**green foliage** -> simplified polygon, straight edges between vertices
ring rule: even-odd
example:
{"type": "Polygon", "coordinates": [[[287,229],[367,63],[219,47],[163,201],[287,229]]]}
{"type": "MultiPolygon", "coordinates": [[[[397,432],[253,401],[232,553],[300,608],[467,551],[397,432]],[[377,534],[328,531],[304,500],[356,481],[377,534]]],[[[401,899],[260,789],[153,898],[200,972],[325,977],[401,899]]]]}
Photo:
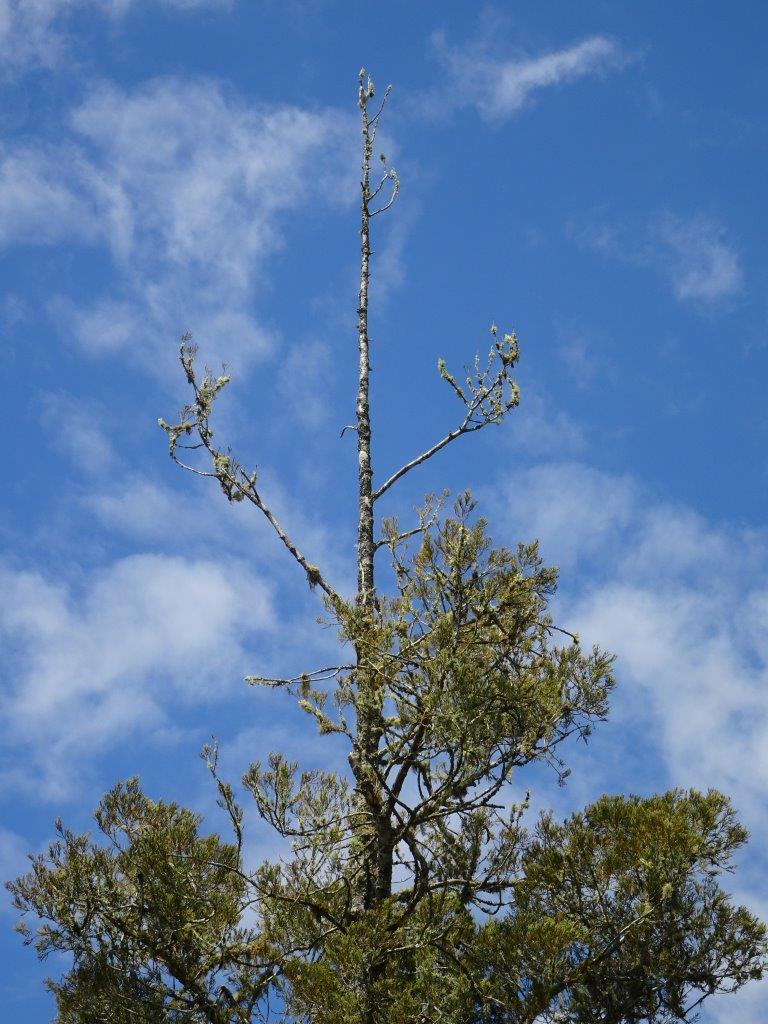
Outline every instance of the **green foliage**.
{"type": "Polygon", "coordinates": [[[561,825],[545,814],[523,856],[521,876],[515,887],[515,912],[484,929],[485,976],[484,1005],[491,1005],[490,1020],[528,1019],[532,1013],[570,1022],[689,1020],[693,1008],[709,994],[732,991],[763,972],[766,928],[743,908],[733,906],[715,880],[729,865],[732,854],[747,838],[725,796],[675,791],[645,799],[637,797],[606,797],[561,825]],[[510,949],[519,951],[514,973],[508,970],[510,949]],[[493,1006],[512,1010],[511,1018],[493,1011],[493,1006]]]}
{"type": "Polygon", "coordinates": [[[528,799],[514,800],[518,772],[534,762],[552,765],[557,778],[567,774],[560,746],[569,736],[587,736],[593,723],[606,717],[612,659],[557,628],[546,610],[557,576],[541,562],[535,545],[497,549],[467,495],[456,501],[454,516],[431,524],[411,556],[392,544],[396,593],[368,613],[357,605],[328,603],[344,641],[365,656],[320,684],[308,674],[283,684],[323,732],[348,737],[352,781],[330,772],[304,772],[277,753],[242,779],[260,818],[293,844],[290,858],[246,870],[241,854],[246,813],[217,772],[215,750],[204,751],[232,826],[232,842],[200,834],[198,817],[172,804],[150,802],[133,781],[108,793],[95,816],[106,846],[67,832],[12,888],[18,908],[43,920],[28,936],[42,956],[54,950],[74,954],[73,968],[53,988],[61,1022],[183,1021],[240,1022],[266,1018],[269,995],[279,1018],[325,1024],[384,1022],[682,1021],[696,1001],[714,992],[734,990],[763,972],[765,928],[743,908],[733,907],[716,880],[746,837],[723,795],[673,792],[647,799],[608,796],[562,824],[545,814],[527,831],[528,799]],[[366,759],[356,722],[372,716],[379,725],[373,754],[366,759]]]}
{"type": "Polygon", "coordinates": [[[477,429],[486,424],[499,424],[507,413],[518,405],[520,397],[519,388],[511,375],[519,356],[518,338],[514,332],[505,335],[499,340],[496,325],[492,325],[491,332],[494,340],[484,367],[481,363],[479,355],[475,358],[473,370],[466,378],[464,386],[459,385],[454,375],[449,372],[443,359],[438,359],[438,370],[441,377],[452,389],[465,406],[467,411],[463,429],[477,429]]]}
{"type": "Polygon", "coordinates": [[[107,793],[94,816],[106,843],[92,843],[87,835],[76,835],[58,825],[59,837],[44,856],[33,857],[31,872],[9,885],[17,908],[34,912],[43,923],[35,932],[21,925],[26,941],[33,944],[42,958],[55,951],[72,955],[72,966],[60,982],[50,982],[62,1024],[73,1022],[194,1021],[246,1021],[266,984],[255,967],[264,948],[259,932],[242,924],[249,897],[249,881],[238,871],[238,847],[199,833],[199,817],[175,804],[148,800],[135,779],[107,793]],[[226,993],[237,992],[234,1003],[226,993]]]}

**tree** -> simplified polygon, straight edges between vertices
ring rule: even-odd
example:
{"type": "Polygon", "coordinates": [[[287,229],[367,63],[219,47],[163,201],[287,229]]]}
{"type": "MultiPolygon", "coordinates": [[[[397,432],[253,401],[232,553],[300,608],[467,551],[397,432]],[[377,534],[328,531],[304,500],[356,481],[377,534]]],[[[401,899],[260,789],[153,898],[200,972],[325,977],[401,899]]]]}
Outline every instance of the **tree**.
{"type": "Polygon", "coordinates": [[[491,1024],[664,1022],[691,1019],[705,998],[761,977],[766,963],[766,928],[744,908],[733,906],[718,880],[747,836],[724,795],[675,790],[652,798],[608,796],[562,823],[545,814],[530,827],[529,796],[521,796],[516,773],[542,762],[564,779],[563,744],[605,718],[613,682],[611,657],[555,624],[547,609],[558,575],[542,563],[536,544],[495,547],[470,495],[460,494],[447,515],[443,499],[427,498],[413,528],[385,519],[376,533],[376,502],[400,480],[463,435],[497,424],[518,405],[516,336],[491,328],[490,354],[460,382],[440,360],[439,372],[462,406],[460,425],[377,485],[373,479],[369,406],[368,295],[372,221],[394,205],[400,182],[383,157],[380,178],[373,175],[375,139],[389,91],[373,114],[374,83],[361,71],[358,98],[362,125],[361,249],[358,325],[359,374],[355,425],[359,462],[357,594],[347,601],[298,549],[265,502],[256,477],[215,441],[210,418],[228,377],[198,372],[190,337],[182,338],[181,364],[193,397],[175,424],[160,421],[176,464],[217,481],[229,501],[247,501],[262,513],[322,599],[350,661],[281,679],[254,677],[249,681],[290,693],[323,734],[341,736],[349,747],[349,774],[304,770],[277,753],[250,767],[242,782],[261,819],[292,842],[292,858],[249,869],[242,858],[247,812],[218,768],[215,746],[203,750],[231,828],[228,838],[202,833],[200,817],[173,803],[150,800],[133,779],[106,794],[96,813],[101,842],[58,826],[59,838],[11,888],[18,909],[37,918],[36,927],[20,926],[41,957],[58,950],[72,957],[61,980],[51,982],[61,1024],[243,1023],[271,1018],[326,1024],[491,1024]],[[393,572],[390,594],[376,587],[376,559],[387,552],[393,572]]]}

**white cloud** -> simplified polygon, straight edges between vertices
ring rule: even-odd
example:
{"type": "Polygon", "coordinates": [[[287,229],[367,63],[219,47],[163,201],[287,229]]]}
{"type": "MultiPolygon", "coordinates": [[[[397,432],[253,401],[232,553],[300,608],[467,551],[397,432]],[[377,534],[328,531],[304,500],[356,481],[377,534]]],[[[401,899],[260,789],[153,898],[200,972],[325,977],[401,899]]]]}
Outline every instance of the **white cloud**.
{"type": "Polygon", "coordinates": [[[630,231],[608,223],[599,223],[574,234],[582,244],[610,258],[652,270],[663,276],[678,301],[708,306],[738,294],[743,289],[744,275],[740,256],[724,227],[711,218],[700,214],[687,218],[667,213],[653,219],[640,231],[630,231]]]}
{"type": "Polygon", "coordinates": [[[50,309],[53,319],[76,339],[78,345],[87,355],[96,356],[119,354],[142,353],[146,351],[146,326],[140,306],[123,301],[106,298],[98,300],[89,307],[81,309],[71,301],[60,296],[50,302],[50,309]]]}
{"type": "Polygon", "coordinates": [[[534,101],[536,94],[545,89],[586,77],[602,76],[625,65],[627,58],[615,41],[601,35],[593,35],[560,50],[548,52],[537,56],[521,55],[506,58],[494,56],[487,40],[472,42],[462,47],[451,47],[441,32],[432,38],[439,59],[447,71],[447,83],[430,94],[429,107],[439,113],[458,108],[473,107],[488,121],[498,121],[509,118],[534,101]]]}
{"type": "Polygon", "coordinates": [[[624,529],[632,519],[636,502],[636,487],[629,477],[608,477],[598,471],[575,462],[559,462],[555,464],[544,464],[515,475],[497,502],[504,519],[514,524],[517,537],[524,542],[539,537],[545,558],[566,569],[604,549],[616,534],[624,529]]]}
{"type": "MultiPolygon", "coordinates": [[[[630,477],[605,473],[578,462],[544,464],[513,475],[495,499],[514,539],[540,538],[544,560],[564,568],[556,618],[581,633],[584,643],[595,643],[618,654],[614,717],[620,724],[609,743],[622,743],[620,751],[596,741],[590,757],[581,759],[582,773],[591,771],[593,778],[576,780],[582,798],[591,799],[602,789],[644,791],[650,785],[717,788],[728,794],[753,835],[736,877],[735,897],[758,913],[765,913],[764,882],[768,841],[765,805],[768,771],[768,535],[764,532],[726,524],[712,524],[689,508],[656,500],[630,477]]],[[[706,1020],[755,1024],[764,1017],[765,986],[753,985],[737,996],[712,1001],[706,1020]]]]}
{"type": "Polygon", "coordinates": [[[53,67],[58,64],[66,53],[68,40],[66,32],[67,16],[78,10],[92,10],[103,16],[115,19],[125,16],[130,10],[146,3],[182,10],[191,10],[206,7],[230,8],[234,0],[0,0],[0,56],[6,73],[12,69],[27,66],[53,67]]]}
{"type": "MultiPolygon", "coordinates": [[[[0,882],[16,877],[23,871],[27,870],[29,866],[28,858],[29,844],[24,838],[12,831],[0,826],[0,882]]],[[[16,912],[12,910],[10,895],[5,890],[0,898],[0,912],[16,912]]]]}
{"type": "Polygon", "coordinates": [[[105,472],[115,462],[115,454],[102,422],[102,413],[97,407],[63,392],[43,394],[42,402],[43,424],[46,435],[52,437],[54,445],[79,467],[90,473],[105,472]]]}
{"type": "Polygon", "coordinates": [[[766,983],[757,984],[751,984],[733,996],[717,997],[710,1001],[702,1020],[714,1024],[764,1024],[765,1020],[766,990],[766,983]]]}
{"type": "Polygon", "coordinates": [[[604,340],[594,328],[575,319],[567,320],[558,319],[554,325],[555,336],[557,340],[557,352],[564,367],[569,373],[569,381],[586,390],[600,379],[611,375],[613,371],[610,361],[606,359],[604,340]]]}
{"type": "Polygon", "coordinates": [[[5,688],[0,705],[10,746],[8,757],[13,765],[15,748],[25,750],[23,773],[11,767],[4,772],[4,783],[33,788],[55,798],[67,796],[93,755],[129,739],[139,729],[144,734],[167,724],[165,705],[169,697],[203,701],[214,683],[217,694],[228,681],[235,683],[245,666],[244,639],[252,632],[272,629],[274,621],[269,591],[242,563],[145,554],[127,557],[91,575],[84,587],[67,586],[39,573],[5,569],[0,572],[5,599],[0,614],[0,628],[8,655],[5,688]]]}
{"type": "Polygon", "coordinates": [[[50,245],[73,239],[83,242],[95,242],[100,232],[97,211],[89,194],[77,191],[78,180],[85,171],[81,155],[70,147],[53,148],[24,146],[12,147],[6,144],[0,148],[0,244],[50,245]]]}
{"type": "Polygon", "coordinates": [[[382,225],[382,232],[374,256],[371,292],[379,306],[386,304],[392,295],[401,287],[406,276],[406,252],[419,211],[417,204],[404,202],[398,198],[396,216],[382,225]]]}
{"type": "MultiPolygon", "coordinates": [[[[268,565],[271,577],[277,572],[288,581],[297,581],[302,589],[307,585],[303,571],[296,565],[261,513],[248,503],[227,503],[218,488],[209,481],[177,474],[178,486],[170,487],[140,476],[122,474],[116,479],[106,479],[102,487],[89,492],[83,499],[84,506],[105,529],[122,535],[134,543],[156,547],[164,551],[192,552],[202,555],[204,551],[221,547],[257,559],[260,565],[268,565]]],[[[354,593],[354,567],[343,538],[338,531],[320,524],[310,507],[306,513],[294,494],[286,490],[270,467],[261,465],[258,470],[265,499],[290,536],[313,563],[318,564],[340,593],[354,593]]]]}
{"type": "Polygon", "coordinates": [[[620,686],[616,700],[629,717],[638,713],[647,716],[650,733],[661,745],[670,784],[719,787],[730,794],[765,840],[768,836],[760,809],[768,780],[768,589],[764,583],[768,559],[768,537],[756,531],[712,525],[689,509],[651,500],[630,477],[613,476],[575,462],[540,466],[514,476],[503,497],[507,518],[521,538],[540,537],[544,558],[564,567],[562,613],[584,637],[618,653],[620,686]]]}
{"type": "Polygon", "coordinates": [[[527,391],[519,407],[509,418],[505,429],[514,450],[528,457],[547,456],[563,458],[579,455],[584,449],[586,444],[582,429],[569,415],[562,410],[551,407],[540,395],[527,391]]]}
{"type": "Polygon", "coordinates": [[[51,303],[52,312],[90,355],[121,352],[150,366],[175,357],[175,340],[183,330],[193,329],[204,354],[214,365],[225,356],[239,369],[264,356],[274,344],[271,330],[254,319],[251,307],[272,255],[283,245],[282,217],[308,203],[337,203],[354,193],[349,171],[355,138],[349,119],[332,111],[311,112],[294,107],[265,107],[246,103],[215,82],[162,79],[127,92],[107,85],[96,89],[69,117],[67,135],[56,145],[7,149],[0,163],[0,231],[0,244],[78,243],[106,248],[117,273],[117,288],[83,308],[62,297],[51,303]]]}
{"type": "Polygon", "coordinates": [[[329,345],[316,339],[293,346],[282,359],[279,376],[279,388],[286,401],[282,408],[287,417],[309,427],[318,427],[326,422],[330,413],[328,397],[333,375],[333,354],[329,345]]]}
{"type": "Polygon", "coordinates": [[[146,541],[165,540],[179,535],[180,524],[184,542],[188,539],[191,529],[208,537],[209,515],[201,515],[200,504],[192,493],[183,496],[144,477],[128,477],[106,490],[97,490],[89,493],[85,500],[86,505],[103,525],[112,531],[116,530],[132,539],[146,541]]]}
{"type": "Polygon", "coordinates": [[[689,299],[710,302],[733,295],[741,291],[743,284],[743,272],[738,254],[728,240],[724,228],[711,220],[701,216],[687,220],[667,215],[657,225],[656,234],[665,253],[664,263],[667,275],[676,297],[681,300],[689,299]]]}

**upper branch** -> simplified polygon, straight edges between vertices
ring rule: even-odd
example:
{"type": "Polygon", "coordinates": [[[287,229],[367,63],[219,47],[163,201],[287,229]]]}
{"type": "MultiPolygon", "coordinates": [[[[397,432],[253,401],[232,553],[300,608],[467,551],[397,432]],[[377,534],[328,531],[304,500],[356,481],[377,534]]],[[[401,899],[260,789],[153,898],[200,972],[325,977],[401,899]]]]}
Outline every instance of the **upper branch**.
{"type": "Polygon", "coordinates": [[[497,338],[497,329],[494,324],[491,329],[494,340],[485,368],[481,368],[479,357],[475,359],[474,373],[467,376],[466,387],[460,386],[453,375],[448,371],[443,360],[438,360],[439,373],[465,405],[466,413],[461,423],[431,447],[402,466],[373,492],[373,500],[380,498],[389,488],[410,471],[425,462],[460,436],[479,430],[490,424],[500,424],[506,413],[519,404],[519,388],[510,375],[519,356],[517,338],[514,333],[504,335],[502,341],[497,338]]]}
{"type": "Polygon", "coordinates": [[[261,511],[290,553],[304,570],[311,587],[319,586],[335,605],[341,599],[326,580],[317,566],[309,562],[299,550],[263,499],[256,486],[257,475],[255,471],[250,474],[232,457],[230,451],[225,452],[214,444],[210,420],[214,400],[231,379],[226,375],[213,378],[208,371],[202,380],[198,381],[194,365],[196,347],[190,344],[191,334],[186,334],[181,338],[180,358],[187,380],[194,392],[194,402],[181,410],[180,423],[170,424],[160,417],[158,423],[168,436],[170,457],[180,467],[195,474],[217,479],[229,502],[247,500],[261,511]],[[180,447],[192,450],[204,449],[211,456],[213,471],[202,470],[183,461],[178,454],[180,447]],[[181,444],[181,437],[197,435],[198,442],[190,445],[181,444]]]}
{"type": "MultiPolygon", "coordinates": [[[[385,212],[393,205],[398,195],[400,188],[400,182],[396,170],[391,167],[383,177],[380,183],[370,197],[368,201],[370,203],[379,193],[387,181],[391,181],[391,192],[390,197],[384,205],[373,211],[369,211],[369,219],[385,212]]],[[[382,161],[384,159],[382,154],[382,161]]]]}

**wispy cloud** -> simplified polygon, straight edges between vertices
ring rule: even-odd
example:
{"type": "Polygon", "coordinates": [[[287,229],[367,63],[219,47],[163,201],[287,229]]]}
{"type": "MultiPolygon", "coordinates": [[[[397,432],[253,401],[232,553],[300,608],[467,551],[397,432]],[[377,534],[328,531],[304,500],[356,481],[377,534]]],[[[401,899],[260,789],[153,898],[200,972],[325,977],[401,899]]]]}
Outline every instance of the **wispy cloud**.
{"type": "Polygon", "coordinates": [[[528,458],[544,456],[566,458],[581,454],[587,445],[583,430],[564,410],[554,407],[540,395],[526,390],[523,402],[508,421],[506,432],[515,451],[522,451],[528,458]]]}
{"type": "Polygon", "coordinates": [[[651,219],[641,231],[632,231],[608,222],[597,223],[573,233],[583,245],[610,258],[652,270],[662,275],[678,300],[708,307],[740,293],[744,285],[744,275],[740,256],[725,227],[712,218],[699,214],[686,218],[669,212],[651,219]]]}
{"type": "Polygon", "coordinates": [[[269,589],[244,565],[231,560],[221,562],[164,555],[129,555],[95,574],[79,589],[37,572],[0,569],[0,578],[5,596],[0,615],[10,685],[0,704],[7,743],[0,781],[58,798],[68,795],[95,755],[140,731],[145,736],[168,724],[165,701],[182,698],[202,700],[214,685],[217,693],[228,680],[234,683],[246,667],[243,644],[250,633],[271,629],[274,619],[269,589]],[[19,748],[24,750],[23,773],[14,768],[19,748]]]}
{"type": "Polygon", "coordinates": [[[558,358],[567,374],[570,383],[583,390],[588,389],[599,381],[604,381],[615,373],[615,368],[607,354],[606,344],[601,332],[578,318],[563,319],[558,317],[553,324],[558,358]]]}
{"type": "MultiPolygon", "coordinates": [[[[210,481],[183,479],[174,487],[150,479],[145,475],[111,474],[81,498],[81,505],[103,529],[143,548],[181,555],[190,553],[203,560],[210,550],[225,549],[243,558],[252,559],[282,585],[299,585],[301,595],[307,595],[305,576],[286,554],[266,520],[246,503],[222,503],[221,493],[205,485],[210,481]]],[[[262,463],[259,467],[259,478],[275,514],[299,547],[318,563],[340,593],[354,593],[354,565],[349,558],[346,540],[336,529],[319,521],[312,507],[303,508],[296,495],[286,488],[271,467],[262,463]]],[[[301,601],[297,592],[293,598],[298,605],[301,601]]]]}
{"type": "Polygon", "coordinates": [[[71,459],[74,464],[90,474],[104,472],[115,463],[115,454],[102,420],[102,413],[93,403],[89,403],[63,392],[43,394],[41,404],[47,436],[51,437],[56,448],[71,459]]]}
{"type": "Polygon", "coordinates": [[[278,386],[285,401],[283,408],[286,418],[312,428],[324,425],[330,415],[329,392],[332,382],[333,352],[328,344],[315,338],[292,346],[281,361],[278,386]]]}
{"type": "Polygon", "coordinates": [[[375,259],[375,271],[371,284],[371,289],[377,303],[384,306],[401,286],[406,278],[407,268],[407,251],[420,212],[418,204],[407,200],[398,200],[397,217],[384,224],[375,259]]]}
{"type": "Polygon", "coordinates": [[[615,41],[603,35],[593,35],[561,49],[534,55],[520,53],[513,56],[500,56],[496,47],[484,36],[463,46],[451,46],[444,33],[436,33],[432,40],[435,52],[446,73],[446,81],[430,94],[428,107],[440,113],[453,109],[472,107],[488,121],[503,121],[533,102],[540,91],[588,77],[601,77],[626,65],[628,57],[615,41]]]}
{"type": "MultiPolygon", "coordinates": [[[[754,983],[747,986],[734,996],[725,996],[713,999],[703,1020],[712,1024],[764,1024],[765,1018],[766,992],[766,982],[758,984],[754,983]]],[[[761,916],[764,921],[767,915],[763,909],[761,916]]],[[[752,898],[751,906],[755,905],[752,898]]]]}
{"type": "Polygon", "coordinates": [[[711,302],[737,294],[743,287],[743,273],[739,256],[722,226],[707,218],[699,216],[688,220],[668,215],[662,218],[655,227],[655,234],[665,253],[666,274],[676,296],[680,300],[700,300],[711,302]]]}
{"type": "MultiPolygon", "coordinates": [[[[134,0],[0,0],[0,59],[3,63],[5,73],[29,66],[53,67],[61,61],[68,49],[67,16],[78,10],[90,9],[103,16],[113,19],[122,17],[139,4],[134,0]]],[[[235,0],[153,0],[157,5],[182,10],[192,10],[207,7],[230,8],[235,0]]]]}
{"type": "Polygon", "coordinates": [[[0,148],[0,246],[17,245],[53,245],[69,240],[92,244],[100,235],[99,212],[90,188],[83,188],[82,180],[89,177],[89,168],[80,151],[65,144],[60,146],[3,144],[0,148]]]}
{"type": "Polygon", "coordinates": [[[579,463],[548,464],[514,476],[500,502],[518,535],[541,537],[543,556],[565,567],[562,616],[589,642],[599,642],[619,655],[617,705],[626,727],[643,719],[644,731],[658,742],[669,784],[719,788],[731,794],[763,842],[768,839],[762,809],[768,773],[768,595],[764,579],[768,563],[768,535],[740,527],[714,526],[688,508],[653,500],[631,477],[608,474],[579,463]]]}
{"type": "Polygon", "coordinates": [[[515,475],[515,483],[505,487],[497,499],[502,520],[515,524],[517,539],[526,541],[541,538],[543,557],[570,571],[579,560],[584,561],[605,550],[607,540],[624,530],[634,515],[637,488],[629,476],[617,477],[608,476],[579,462],[559,461],[555,463],[546,462],[515,475]]]}
{"type": "MultiPolygon", "coordinates": [[[[30,843],[21,836],[10,830],[0,826],[0,877],[3,881],[15,877],[22,871],[28,869],[28,856],[30,843]]],[[[11,909],[10,896],[6,892],[0,900],[0,912],[11,909]]]]}
{"type": "Polygon", "coordinates": [[[238,369],[271,350],[274,332],[253,317],[252,304],[269,259],[282,245],[281,217],[307,203],[337,203],[353,193],[348,171],[355,139],[347,118],[332,111],[308,111],[293,107],[264,107],[243,101],[216,82],[162,79],[128,91],[109,86],[98,87],[71,115],[65,137],[47,145],[9,147],[0,159],[0,244],[78,244],[102,247],[110,255],[116,274],[116,287],[84,307],[62,295],[51,304],[54,315],[86,352],[95,355],[119,352],[148,364],[173,354],[173,338],[192,325],[206,357],[214,363],[225,354],[238,369]]]}

